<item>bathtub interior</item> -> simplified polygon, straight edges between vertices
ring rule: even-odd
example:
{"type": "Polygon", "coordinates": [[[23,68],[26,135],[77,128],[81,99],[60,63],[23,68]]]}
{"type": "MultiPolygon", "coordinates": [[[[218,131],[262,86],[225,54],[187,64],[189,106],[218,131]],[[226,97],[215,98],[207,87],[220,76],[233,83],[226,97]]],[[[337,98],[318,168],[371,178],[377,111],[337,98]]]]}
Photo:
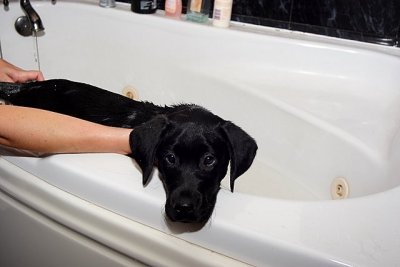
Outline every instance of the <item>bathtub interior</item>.
{"type": "MultiPolygon", "coordinates": [[[[232,121],[243,128],[257,140],[259,147],[258,155],[251,169],[236,181],[235,192],[263,197],[297,200],[331,200],[331,184],[336,177],[345,177],[350,189],[350,197],[358,197],[380,192],[399,185],[398,167],[400,159],[398,130],[400,119],[400,94],[398,88],[400,77],[394,73],[400,64],[399,58],[367,48],[352,47],[349,42],[339,45],[306,41],[221,29],[166,19],[161,16],[140,16],[121,10],[96,9],[91,5],[59,2],[55,5],[39,2],[37,6],[46,29],[44,34],[37,38],[41,69],[47,78],[64,78],[90,83],[120,94],[127,85],[136,89],[141,100],[151,101],[160,105],[187,102],[200,104],[224,118],[232,121]],[[61,16],[60,11],[69,9],[74,13],[74,24],[69,16],[61,16]]],[[[19,37],[11,24],[20,13],[20,8],[13,8],[3,17],[6,21],[0,32],[3,57],[26,68],[37,66],[36,39],[19,37]]]]}

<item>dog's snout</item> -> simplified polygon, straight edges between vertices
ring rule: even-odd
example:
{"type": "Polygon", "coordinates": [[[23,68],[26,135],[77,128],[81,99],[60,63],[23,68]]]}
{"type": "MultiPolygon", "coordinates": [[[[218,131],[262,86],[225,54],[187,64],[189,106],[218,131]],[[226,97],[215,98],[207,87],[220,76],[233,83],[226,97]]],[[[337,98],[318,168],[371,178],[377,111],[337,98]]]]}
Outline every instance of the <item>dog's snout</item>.
{"type": "Polygon", "coordinates": [[[166,211],[169,218],[174,221],[187,222],[194,222],[198,221],[200,214],[200,208],[202,204],[201,195],[198,191],[181,190],[183,191],[179,190],[173,193],[170,199],[166,205],[166,211]]]}
{"type": "Polygon", "coordinates": [[[187,215],[193,213],[194,209],[194,204],[192,202],[189,201],[185,202],[177,203],[174,208],[177,213],[181,215],[187,215]]]}
{"type": "Polygon", "coordinates": [[[177,194],[176,197],[174,205],[174,211],[181,216],[187,216],[193,214],[198,209],[201,204],[201,194],[195,191],[184,190],[177,194]]]}
{"type": "Polygon", "coordinates": [[[190,199],[185,199],[187,200],[181,200],[175,204],[172,208],[173,208],[173,211],[168,214],[171,219],[175,221],[186,222],[193,222],[197,221],[198,215],[198,211],[199,207],[190,199]]]}

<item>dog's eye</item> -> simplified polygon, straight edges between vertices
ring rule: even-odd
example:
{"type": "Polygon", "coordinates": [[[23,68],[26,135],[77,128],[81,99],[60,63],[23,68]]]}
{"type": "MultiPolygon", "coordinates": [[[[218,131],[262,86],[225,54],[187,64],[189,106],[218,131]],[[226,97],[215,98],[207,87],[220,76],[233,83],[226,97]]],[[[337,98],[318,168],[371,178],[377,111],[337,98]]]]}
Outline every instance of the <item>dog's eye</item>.
{"type": "Polygon", "coordinates": [[[170,153],[165,156],[165,161],[170,165],[174,165],[176,162],[176,158],[174,154],[172,153],[170,153]]]}
{"type": "Polygon", "coordinates": [[[217,161],[215,157],[211,154],[208,153],[203,156],[202,165],[206,168],[211,168],[215,165],[217,161]]]}
{"type": "Polygon", "coordinates": [[[211,156],[213,155],[209,155],[205,157],[204,160],[204,165],[209,166],[214,164],[215,162],[215,157],[211,156]]]}

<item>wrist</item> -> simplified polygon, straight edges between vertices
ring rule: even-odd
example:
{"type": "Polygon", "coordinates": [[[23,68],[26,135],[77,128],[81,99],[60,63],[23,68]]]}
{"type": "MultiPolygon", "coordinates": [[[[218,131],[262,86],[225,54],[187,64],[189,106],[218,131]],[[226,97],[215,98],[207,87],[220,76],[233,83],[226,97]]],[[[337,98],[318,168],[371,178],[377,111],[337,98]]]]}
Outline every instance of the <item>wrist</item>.
{"type": "Polygon", "coordinates": [[[112,146],[111,150],[115,150],[113,152],[118,154],[127,155],[131,154],[131,150],[129,140],[130,134],[132,131],[132,129],[120,128],[114,128],[115,132],[111,134],[116,138],[109,138],[115,140],[111,143],[110,140],[105,140],[105,142],[110,142],[111,147],[112,146]]]}

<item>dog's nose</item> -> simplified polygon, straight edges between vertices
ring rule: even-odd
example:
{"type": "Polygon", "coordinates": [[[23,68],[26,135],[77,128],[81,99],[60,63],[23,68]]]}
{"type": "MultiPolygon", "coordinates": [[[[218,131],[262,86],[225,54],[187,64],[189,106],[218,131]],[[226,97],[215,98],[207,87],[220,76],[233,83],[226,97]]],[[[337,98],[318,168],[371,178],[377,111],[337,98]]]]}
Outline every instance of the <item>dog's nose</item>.
{"type": "Polygon", "coordinates": [[[171,221],[191,223],[192,222],[199,222],[201,215],[201,209],[202,201],[200,192],[185,190],[178,190],[180,191],[175,191],[167,201],[165,208],[166,214],[171,221]]]}
{"type": "Polygon", "coordinates": [[[186,202],[181,202],[176,204],[175,206],[175,210],[178,214],[183,215],[185,215],[192,214],[194,210],[194,204],[188,201],[184,201],[186,202]]]}

